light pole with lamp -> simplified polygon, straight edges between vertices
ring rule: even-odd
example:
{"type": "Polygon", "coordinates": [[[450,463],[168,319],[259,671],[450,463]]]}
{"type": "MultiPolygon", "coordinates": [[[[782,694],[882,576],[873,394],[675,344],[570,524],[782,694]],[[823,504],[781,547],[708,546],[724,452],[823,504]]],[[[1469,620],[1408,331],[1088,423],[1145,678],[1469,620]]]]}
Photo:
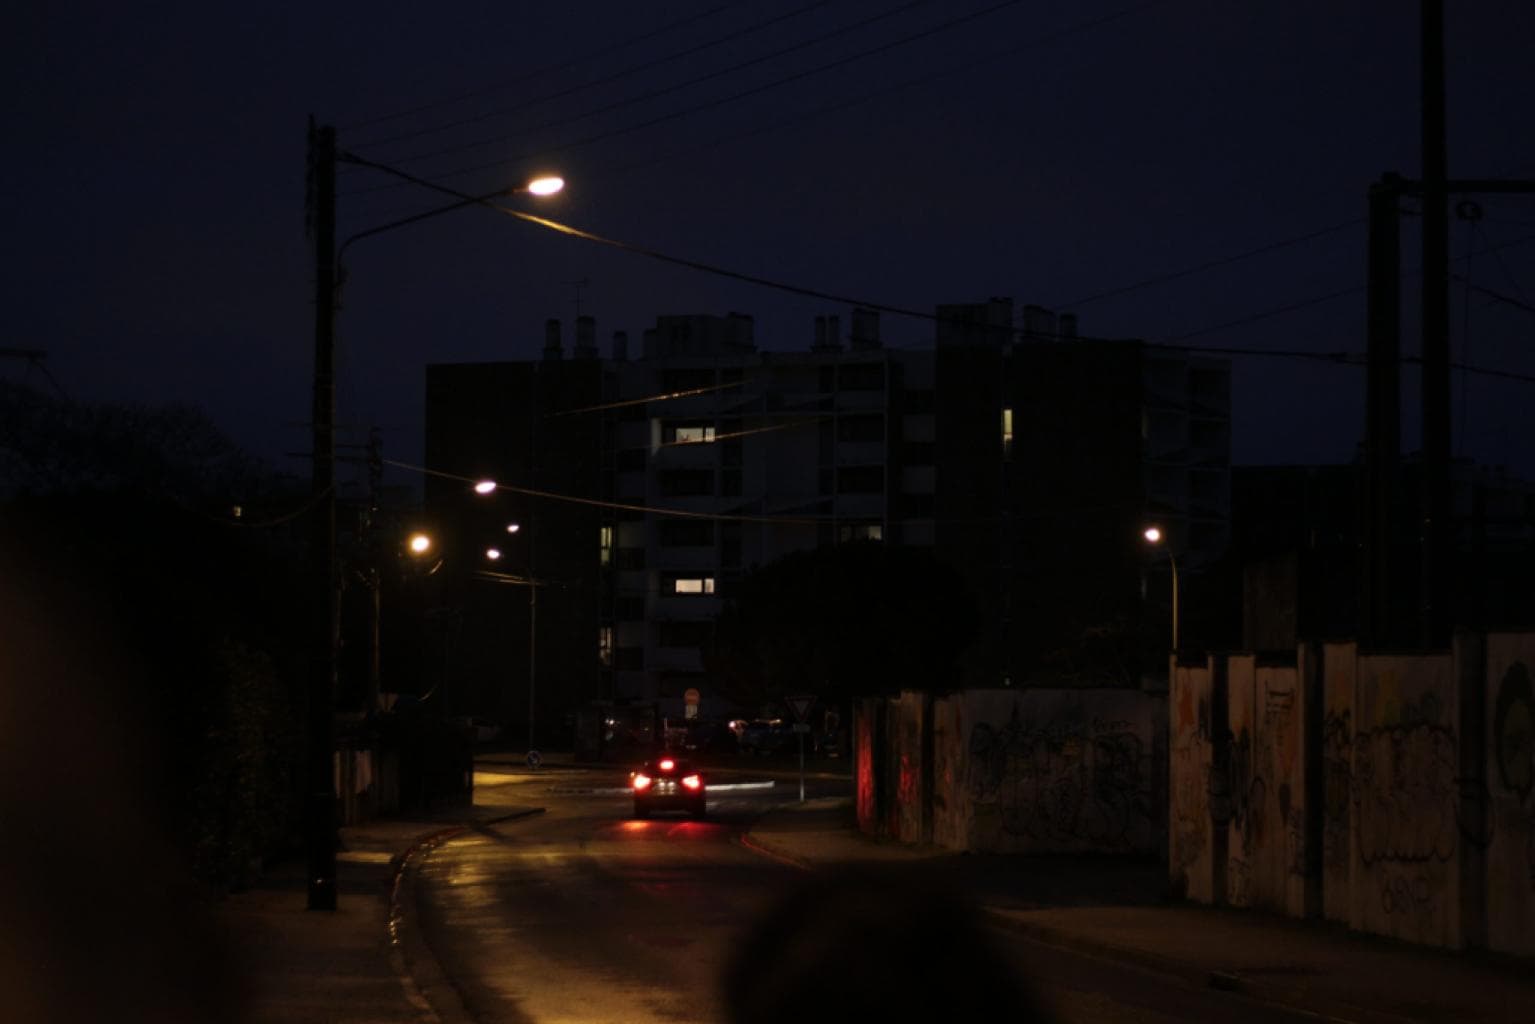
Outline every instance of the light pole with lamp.
{"type": "MultiPolygon", "coordinates": [[[[1176,560],[1169,542],[1166,551],[1171,570],[1171,614],[1172,650],[1175,656],[1179,648],[1179,584],[1176,560]]],[[[1143,532],[1144,540],[1153,545],[1160,545],[1166,539],[1163,531],[1158,526],[1149,526],[1143,532]]]]}
{"type": "Polygon", "coordinates": [[[355,234],[336,248],[336,164],[340,161],[366,166],[408,178],[399,171],[338,150],[334,126],[319,126],[310,118],[307,163],[306,225],[314,242],[315,274],[315,334],[312,403],[312,520],[310,562],[312,617],[306,715],[308,741],[306,759],[307,908],[313,910],[336,910],[336,816],[333,762],[335,742],[334,712],[340,627],[340,571],[336,540],[334,328],[340,288],[345,276],[341,259],[348,247],[361,239],[471,205],[488,205],[492,200],[515,194],[551,195],[564,188],[561,178],[539,178],[520,188],[501,189],[483,196],[461,196],[457,202],[355,234]]]}
{"type": "MultiPolygon", "coordinates": [[[[528,588],[529,601],[528,668],[528,737],[527,762],[530,767],[539,767],[540,759],[535,745],[536,695],[536,628],[538,581],[534,577],[532,537],[530,531],[527,537],[528,555],[528,571],[525,577],[520,578],[510,574],[487,571],[480,572],[481,578],[504,584],[523,585],[528,588]]],[[[477,482],[474,489],[477,494],[489,495],[498,491],[498,486],[492,479],[477,482]]],[[[492,546],[485,549],[484,556],[490,562],[499,562],[502,556],[500,548],[492,546]]],[[[516,521],[507,523],[505,529],[508,534],[518,534],[522,527],[516,521]]]]}

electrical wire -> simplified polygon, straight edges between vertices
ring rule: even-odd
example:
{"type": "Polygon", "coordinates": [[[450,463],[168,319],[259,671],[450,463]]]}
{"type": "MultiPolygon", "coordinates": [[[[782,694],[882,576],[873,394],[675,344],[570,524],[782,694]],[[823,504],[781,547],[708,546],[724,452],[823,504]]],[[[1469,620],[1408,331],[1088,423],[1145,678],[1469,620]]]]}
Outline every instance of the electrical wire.
{"type": "Polygon", "coordinates": [[[1272,242],[1232,255],[1212,260],[1176,271],[1151,277],[1134,283],[1105,290],[1059,304],[1054,308],[1070,310],[1107,298],[1114,297],[1145,288],[1163,284],[1241,261],[1256,256],[1306,242],[1353,227],[1367,223],[1367,218],[1353,218],[1305,234],[1272,242]]]}
{"type": "MultiPolygon", "coordinates": [[[[601,500],[497,483],[496,490],[537,498],[608,509],[699,520],[809,525],[819,522],[818,518],[743,515],[702,512],[601,500]]],[[[471,477],[384,458],[384,464],[409,471],[473,485],[482,481],[471,477]]]]}
{"type": "Polygon", "coordinates": [[[342,126],[342,131],[351,131],[399,119],[467,100],[527,82],[551,73],[570,70],[580,64],[691,25],[725,11],[727,7],[722,5],[639,34],[590,52],[560,64],[547,65],[503,82],[448,98],[427,102],[414,107],[342,126]]]}
{"type": "MultiPolygon", "coordinates": [[[[715,39],[615,72],[604,77],[533,97],[512,106],[378,140],[363,141],[354,144],[371,147],[387,146],[400,142],[502,117],[599,87],[711,49],[828,5],[827,0],[818,1],[726,34],[715,39]]],[[[490,142],[467,143],[463,148],[475,148],[490,142]]],[[[594,111],[575,116],[572,121],[593,115],[594,111]]],[[[915,0],[908,8],[930,0],[915,0]]],[[[404,162],[426,157],[399,158],[404,162]]],[[[444,152],[457,152],[452,148],[444,152]]]]}
{"type": "MultiPolygon", "coordinates": [[[[434,172],[438,179],[448,179],[483,170],[502,167],[555,153],[564,152],[638,131],[754,96],[843,67],[856,62],[932,36],[1021,3],[1023,0],[1004,0],[990,7],[967,14],[914,34],[760,85],[690,107],[657,116],[647,120],[528,153],[444,172],[434,172]]],[[[391,184],[347,191],[342,195],[353,196],[399,187],[391,184]]],[[[1149,0],[1143,7],[1166,0],[1149,0]]]]}

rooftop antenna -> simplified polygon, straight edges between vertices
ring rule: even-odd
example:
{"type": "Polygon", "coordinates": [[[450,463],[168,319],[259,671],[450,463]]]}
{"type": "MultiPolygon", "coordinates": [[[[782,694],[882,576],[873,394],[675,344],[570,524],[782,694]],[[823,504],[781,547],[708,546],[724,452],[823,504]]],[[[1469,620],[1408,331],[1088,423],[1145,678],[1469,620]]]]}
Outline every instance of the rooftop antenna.
{"type": "Polygon", "coordinates": [[[566,282],[574,287],[575,295],[575,314],[578,320],[582,313],[582,289],[588,287],[590,283],[589,279],[584,278],[579,280],[566,282]]]}

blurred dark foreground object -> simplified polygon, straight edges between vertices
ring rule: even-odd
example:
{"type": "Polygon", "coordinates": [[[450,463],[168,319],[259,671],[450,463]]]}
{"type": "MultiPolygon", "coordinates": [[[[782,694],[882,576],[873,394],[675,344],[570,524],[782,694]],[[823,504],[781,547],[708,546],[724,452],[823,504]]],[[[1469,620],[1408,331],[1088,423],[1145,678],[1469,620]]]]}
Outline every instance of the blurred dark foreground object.
{"type": "Polygon", "coordinates": [[[1008,960],[999,939],[980,909],[960,894],[910,872],[860,864],[817,873],[778,902],[746,936],[726,967],[722,996],[729,1024],[848,1022],[857,1020],[996,1021],[1021,1022],[1046,1020],[1038,1002],[1008,960]]]}

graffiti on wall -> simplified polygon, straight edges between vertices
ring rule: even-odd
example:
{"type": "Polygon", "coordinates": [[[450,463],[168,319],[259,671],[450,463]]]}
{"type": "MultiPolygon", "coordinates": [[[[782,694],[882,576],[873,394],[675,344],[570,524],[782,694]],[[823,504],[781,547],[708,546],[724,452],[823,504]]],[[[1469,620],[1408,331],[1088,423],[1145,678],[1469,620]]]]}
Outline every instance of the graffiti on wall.
{"type": "Polygon", "coordinates": [[[1353,790],[1353,828],[1360,859],[1366,867],[1381,863],[1406,864],[1449,861],[1455,854],[1459,833],[1459,800],[1458,755],[1454,730],[1442,720],[1442,710],[1436,694],[1426,692],[1420,701],[1403,703],[1397,722],[1359,731],[1354,739],[1353,790]]]}
{"type": "Polygon", "coordinates": [[[1353,740],[1350,709],[1329,711],[1324,715],[1322,741],[1323,800],[1322,816],[1324,864],[1329,868],[1340,870],[1346,867],[1349,850],[1352,779],[1352,752],[1353,740]]]}
{"type": "Polygon", "coordinates": [[[1531,886],[1535,886],[1535,800],[1531,797],[1535,789],[1535,690],[1528,667],[1522,662],[1514,662],[1503,676],[1493,708],[1493,750],[1499,785],[1516,803],[1523,819],[1522,824],[1526,836],[1525,853],[1531,886]]]}
{"type": "Polygon", "coordinates": [[[1201,695],[1196,701],[1193,685],[1184,685],[1176,705],[1177,717],[1174,728],[1171,753],[1172,817],[1171,866],[1175,875],[1183,875],[1206,854],[1209,819],[1208,781],[1210,752],[1209,707],[1208,699],[1201,695]]]}
{"type": "Polygon", "coordinates": [[[1016,706],[1009,723],[999,728],[983,722],[975,724],[969,737],[969,789],[979,815],[993,819],[1004,835],[1047,847],[1123,851],[1142,843],[1150,822],[1150,787],[1144,739],[1126,721],[1074,718],[1043,723],[1021,720],[1016,706]]]}

